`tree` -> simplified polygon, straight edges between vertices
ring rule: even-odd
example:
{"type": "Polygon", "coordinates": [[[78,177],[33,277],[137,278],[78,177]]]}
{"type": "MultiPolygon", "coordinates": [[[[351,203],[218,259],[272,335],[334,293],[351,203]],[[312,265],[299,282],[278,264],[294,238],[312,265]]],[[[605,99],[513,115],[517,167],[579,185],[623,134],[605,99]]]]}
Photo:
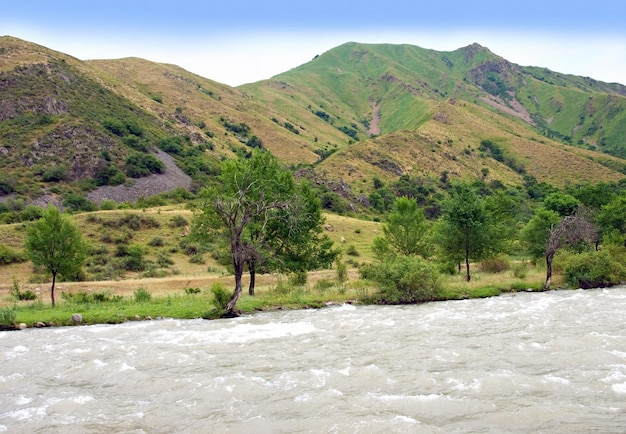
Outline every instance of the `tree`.
{"type": "Polygon", "coordinates": [[[551,230],[559,224],[561,218],[557,212],[543,208],[540,208],[522,229],[519,237],[522,244],[527,253],[535,260],[545,257],[546,247],[551,235],[551,230]]]}
{"type": "Polygon", "coordinates": [[[257,268],[267,272],[273,271],[290,272],[305,272],[312,269],[329,268],[340,254],[340,250],[333,248],[334,243],[327,235],[321,233],[325,221],[321,209],[320,200],[307,182],[295,185],[293,194],[288,195],[292,198],[286,213],[280,218],[272,219],[265,224],[261,225],[255,223],[250,230],[250,236],[254,239],[258,254],[251,257],[247,263],[250,274],[249,294],[254,296],[255,278],[257,268]]]}
{"type": "MultiPolygon", "coordinates": [[[[322,223],[319,201],[312,201],[312,193],[296,185],[290,172],[279,166],[278,160],[266,151],[254,149],[249,158],[241,157],[223,162],[217,184],[201,191],[202,202],[193,222],[193,233],[201,239],[208,240],[219,235],[227,240],[230,259],[235,279],[235,288],[226,308],[225,316],[235,316],[235,306],[242,293],[242,277],[247,265],[253,277],[258,264],[263,263],[275,269],[280,266],[293,267],[304,257],[315,258],[311,251],[318,252],[332,244],[328,238],[314,235],[319,234],[322,223]]],[[[312,260],[301,267],[311,266],[319,263],[312,260]]]]}
{"type": "Polygon", "coordinates": [[[25,242],[26,253],[34,265],[43,267],[52,275],[51,294],[52,307],[55,306],[54,290],[57,276],[71,277],[80,271],[86,257],[86,246],[78,228],[68,215],[62,214],[55,206],[51,205],[44,211],[42,218],[28,227],[25,242]]]}
{"type": "Polygon", "coordinates": [[[384,237],[376,237],[374,241],[374,249],[380,260],[387,255],[389,251],[405,256],[413,256],[417,255],[426,258],[429,256],[428,245],[426,239],[427,234],[429,230],[429,224],[425,217],[424,210],[418,207],[416,200],[403,197],[396,199],[392,212],[389,215],[387,222],[382,225],[384,237]]]}
{"type": "Polygon", "coordinates": [[[474,188],[466,183],[460,182],[452,185],[449,198],[443,202],[443,214],[437,224],[436,239],[445,256],[459,263],[464,259],[466,271],[466,281],[470,281],[470,260],[480,260],[503,249],[503,228],[494,216],[490,215],[486,208],[485,200],[480,197],[474,188]]]}
{"type": "Polygon", "coordinates": [[[583,243],[588,243],[595,244],[598,238],[595,226],[587,211],[580,207],[574,214],[564,217],[555,228],[550,229],[550,236],[547,243],[545,252],[546,268],[546,281],[544,287],[545,291],[550,289],[552,274],[552,267],[554,256],[559,248],[566,245],[571,247],[575,247],[583,243]]]}
{"type": "Polygon", "coordinates": [[[615,197],[609,202],[601,207],[597,220],[599,225],[604,233],[609,233],[614,231],[620,234],[626,234],[626,194],[622,193],[621,195],[615,197]]]}
{"type": "Polygon", "coordinates": [[[560,192],[555,192],[548,195],[544,200],[544,207],[549,210],[556,212],[561,216],[568,216],[573,214],[578,208],[581,204],[581,202],[573,196],[569,194],[560,192]]]}

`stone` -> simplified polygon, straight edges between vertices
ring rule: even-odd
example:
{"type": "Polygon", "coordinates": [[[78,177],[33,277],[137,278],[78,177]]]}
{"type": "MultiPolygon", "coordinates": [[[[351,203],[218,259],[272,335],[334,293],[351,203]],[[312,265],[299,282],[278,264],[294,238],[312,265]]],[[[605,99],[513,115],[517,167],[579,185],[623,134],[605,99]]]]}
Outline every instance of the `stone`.
{"type": "Polygon", "coordinates": [[[27,328],[27,325],[25,323],[20,323],[17,327],[19,330],[23,330],[27,328]]]}
{"type": "Polygon", "coordinates": [[[80,324],[83,322],[83,318],[81,314],[77,313],[76,313],[72,315],[71,318],[72,323],[76,324],[80,324]]]}

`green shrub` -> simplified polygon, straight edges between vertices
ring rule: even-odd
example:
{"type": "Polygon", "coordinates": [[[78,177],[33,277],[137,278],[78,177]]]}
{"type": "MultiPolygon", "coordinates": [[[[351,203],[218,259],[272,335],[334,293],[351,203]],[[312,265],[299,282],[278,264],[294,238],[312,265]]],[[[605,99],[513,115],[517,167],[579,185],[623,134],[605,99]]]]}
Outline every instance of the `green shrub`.
{"type": "Polygon", "coordinates": [[[19,221],[34,221],[40,219],[43,215],[44,210],[41,206],[28,205],[24,210],[19,213],[19,221]]]}
{"type": "Polygon", "coordinates": [[[6,307],[8,308],[4,308],[0,309],[0,326],[9,326],[11,327],[15,325],[16,317],[16,313],[14,309],[12,308],[6,307]]]}
{"type": "Polygon", "coordinates": [[[527,263],[525,262],[519,262],[521,263],[517,263],[512,267],[513,271],[513,275],[517,278],[522,279],[526,278],[528,269],[527,263]]]}
{"type": "Polygon", "coordinates": [[[149,240],[148,245],[152,247],[161,247],[164,245],[164,241],[163,238],[159,237],[155,237],[150,241],[149,240]]]}
{"type": "Polygon", "coordinates": [[[354,245],[348,245],[346,249],[346,255],[356,257],[361,256],[354,245]]]}
{"type": "Polygon", "coordinates": [[[619,260],[619,255],[607,249],[599,251],[589,251],[567,257],[564,267],[564,280],[570,287],[586,289],[616,285],[626,279],[626,267],[622,264],[625,262],[619,260]]]}
{"type": "Polygon", "coordinates": [[[230,299],[231,294],[229,293],[221,282],[216,282],[211,286],[210,290],[213,295],[212,303],[215,310],[220,314],[224,312],[228,303],[230,299]]]}
{"type": "Polygon", "coordinates": [[[342,261],[338,260],[336,262],[337,280],[341,285],[345,285],[345,283],[348,279],[348,272],[346,263],[342,261]]]}
{"type": "Polygon", "coordinates": [[[120,295],[113,295],[107,291],[89,292],[81,291],[76,293],[72,293],[62,292],[62,298],[68,302],[79,304],[104,303],[107,302],[119,302],[124,298],[120,295]]]}
{"type": "Polygon", "coordinates": [[[360,269],[362,277],[375,283],[378,288],[377,292],[371,296],[370,302],[382,304],[404,304],[429,301],[436,299],[441,289],[440,276],[436,269],[428,262],[418,257],[399,256],[388,261],[366,265],[360,269]]]}
{"type": "Polygon", "coordinates": [[[201,291],[200,288],[190,287],[185,287],[184,290],[185,294],[190,295],[200,294],[201,291]]]}
{"type": "Polygon", "coordinates": [[[134,298],[135,302],[140,303],[149,302],[151,299],[151,293],[146,290],[146,289],[142,287],[134,291],[134,298]]]}
{"type": "Polygon", "coordinates": [[[510,269],[510,264],[508,258],[500,256],[488,259],[481,262],[479,266],[480,271],[487,273],[500,273],[506,271],[510,269]]]}
{"type": "Polygon", "coordinates": [[[314,285],[314,289],[318,291],[320,294],[324,294],[327,290],[331,289],[335,284],[334,282],[328,279],[321,279],[316,281],[314,285]]]}
{"type": "Polygon", "coordinates": [[[47,182],[57,182],[63,180],[67,177],[69,173],[69,169],[67,165],[63,164],[59,164],[52,167],[48,168],[43,172],[42,177],[42,181],[47,182]]]}
{"type": "Polygon", "coordinates": [[[127,175],[133,178],[137,178],[153,174],[163,173],[165,169],[163,162],[153,155],[140,153],[135,152],[128,156],[125,163],[125,170],[127,175]]]}
{"type": "Polygon", "coordinates": [[[17,251],[5,245],[0,244],[0,265],[9,265],[15,263],[19,263],[26,262],[27,258],[25,254],[17,251]]]}
{"type": "Polygon", "coordinates": [[[145,251],[143,246],[135,244],[129,246],[122,244],[117,246],[115,256],[122,258],[122,265],[125,270],[130,271],[144,271],[146,267],[145,257],[144,259],[145,251]]]}
{"type": "Polygon", "coordinates": [[[170,218],[170,221],[169,226],[174,228],[177,227],[184,227],[188,225],[189,224],[187,220],[183,217],[179,215],[175,215],[170,218]]]}
{"type": "Polygon", "coordinates": [[[157,264],[161,267],[168,267],[174,265],[174,262],[168,254],[164,252],[159,252],[157,259],[157,264]]]}
{"type": "Polygon", "coordinates": [[[308,275],[306,271],[298,271],[294,272],[289,275],[288,282],[290,286],[302,286],[306,285],[307,281],[308,275]]]}
{"type": "Polygon", "coordinates": [[[197,254],[191,255],[189,258],[189,262],[193,264],[196,264],[201,265],[206,263],[206,259],[205,259],[203,254],[199,253],[197,254]]]}

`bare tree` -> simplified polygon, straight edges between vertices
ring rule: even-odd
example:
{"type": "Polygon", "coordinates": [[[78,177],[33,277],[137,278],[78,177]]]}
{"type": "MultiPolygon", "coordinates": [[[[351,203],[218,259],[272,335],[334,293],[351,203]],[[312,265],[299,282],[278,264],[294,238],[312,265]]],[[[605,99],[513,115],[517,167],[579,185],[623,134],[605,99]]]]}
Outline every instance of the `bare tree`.
{"type": "Polygon", "coordinates": [[[545,255],[546,263],[546,281],[544,287],[545,290],[549,290],[552,278],[552,266],[554,257],[558,249],[564,246],[568,246],[573,247],[583,243],[597,244],[598,236],[596,228],[587,209],[580,207],[574,214],[564,217],[555,228],[550,229],[550,236],[547,243],[545,255]]]}

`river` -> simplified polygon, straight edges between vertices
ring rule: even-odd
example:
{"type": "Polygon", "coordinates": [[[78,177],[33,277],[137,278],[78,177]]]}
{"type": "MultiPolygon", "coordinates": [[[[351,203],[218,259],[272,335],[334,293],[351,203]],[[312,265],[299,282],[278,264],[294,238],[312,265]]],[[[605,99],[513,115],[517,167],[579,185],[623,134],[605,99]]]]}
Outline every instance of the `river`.
{"type": "Polygon", "coordinates": [[[626,433],[626,287],[608,289],[522,293],[485,299],[441,302],[407,306],[338,306],[317,310],[279,311],[226,320],[164,320],[105,325],[0,332],[0,432],[23,433],[415,433],[552,433],[626,433]]]}

